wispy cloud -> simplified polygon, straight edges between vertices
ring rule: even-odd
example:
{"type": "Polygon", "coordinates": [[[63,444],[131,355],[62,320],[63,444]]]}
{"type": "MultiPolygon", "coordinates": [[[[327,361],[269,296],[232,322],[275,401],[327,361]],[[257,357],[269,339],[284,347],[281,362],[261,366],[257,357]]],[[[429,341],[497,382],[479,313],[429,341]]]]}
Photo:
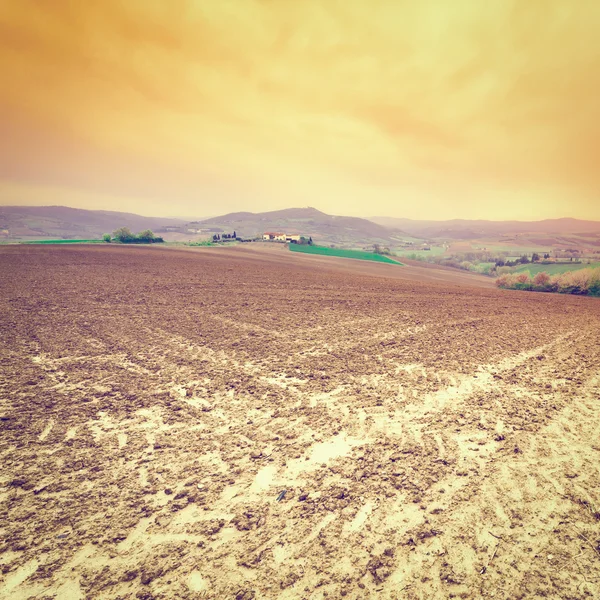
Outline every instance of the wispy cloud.
{"type": "MultiPolygon", "coordinates": [[[[598,168],[600,121],[597,117],[600,94],[600,3],[591,0],[569,3],[559,0],[422,1],[226,0],[177,0],[167,3],[107,0],[100,3],[15,0],[0,4],[0,110],[0,178],[36,189],[26,196],[44,202],[44,184],[81,190],[81,205],[89,204],[94,193],[130,198],[125,209],[165,212],[164,202],[184,213],[205,213],[213,199],[224,210],[277,208],[295,203],[314,204],[332,212],[393,214],[398,216],[531,217],[568,213],[600,219],[598,168]]],[[[12,198],[3,191],[0,202],[9,203],[12,198]]]]}

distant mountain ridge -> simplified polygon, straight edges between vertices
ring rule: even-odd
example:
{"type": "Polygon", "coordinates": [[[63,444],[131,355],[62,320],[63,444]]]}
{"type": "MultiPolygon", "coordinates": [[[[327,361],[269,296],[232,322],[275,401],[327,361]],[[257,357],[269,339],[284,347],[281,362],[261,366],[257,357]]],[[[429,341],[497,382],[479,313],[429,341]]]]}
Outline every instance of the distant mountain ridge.
{"type": "Polygon", "coordinates": [[[570,218],[546,219],[538,221],[519,221],[515,220],[505,221],[477,220],[456,219],[443,221],[425,220],[416,220],[404,218],[380,217],[371,217],[370,221],[391,229],[399,229],[418,237],[442,237],[471,239],[481,235],[503,235],[519,233],[552,233],[565,234],[588,233],[600,233],[600,221],[593,221],[570,218]]]}
{"type": "Polygon", "coordinates": [[[600,222],[570,218],[548,219],[537,221],[499,221],[458,219],[439,221],[384,217],[365,218],[330,215],[312,207],[294,208],[263,212],[240,211],[206,219],[192,220],[144,216],[124,212],[80,209],[62,206],[0,206],[0,239],[17,240],[47,238],[99,239],[103,233],[109,233],[122,226],[130,227],[135,233],[147,228],[164,235],[165,239],[185,241],[192,238],[207,238],[214,232],[235,232],[242,237],[256,237],[267,231],[278,231],[311,236],[319,243],[353,246],[365,246],[377,243],[392,246],[408,236],[424,239],[442,238],[461,240],[475,239],[486,236],[501,236],[532,233],[565,234],[589,234],[600,237],[600,222]]]}
{"type": "Polygon", "coordinates": [[[311,207],[305,208],[293,208],[259,213],[245,212],[231,213],[196,222],[189,223],[187,227],[208,228],[219,228],[231,230],[235,230],[239,235],[253,237],[268,231],[280,231],[284,233],[305,234],[323,242],[344,244],[353,243],[359,244],[388,243],[395,233],[388,228],[363,218],[330,215],[311,207]]]}
{"type": "Polygon", "coordinates": [[[100,238],[103,233],[110,233],[119,227],[125,226],[136,232],[146,229],[151,229],[156,232],[164,231],[166,227],[179,227],[185,224],[185,220],[141,216],[136,214],[113,211],[79,209],[62,206],[0,206],[0,230],[8,230],[10,239],[39,237],[62,238],[70,237],[74,238],[91,239],[100,238]]]}

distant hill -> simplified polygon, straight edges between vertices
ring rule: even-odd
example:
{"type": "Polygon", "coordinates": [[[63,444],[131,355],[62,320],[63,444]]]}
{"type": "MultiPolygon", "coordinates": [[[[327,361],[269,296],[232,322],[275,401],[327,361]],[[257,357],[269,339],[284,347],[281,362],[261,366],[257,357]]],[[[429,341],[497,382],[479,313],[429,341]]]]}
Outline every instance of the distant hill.
{"type": "Polygon", "coordinates": [[[192,228],[230,231],[235,230],[237,234],[246,237],[253,237],[270,231],[275,232],[294,233],[312,237],[316,241],[348,245],[357,244],[389,243],[397,232],[381,225],[366,219],[351,217],[329,215],[309,206],[308,208],[294,208],[260,213],[244,212],[232,213],[200,221],[188,223],[187,227],[192,228]]]}
{"type": "Polygon", "coordinates": [[[97,239],[123,225],[136,232],[149,228],[169,240],[207,239],[212,233],[236,231],[239,236],[248,237],[260,236],[269,230],[314,237],[314,242],[351,247],[363,247],[377,243],[392,247],[408,237],[424,239],[471,240],[496,237],[504,239],[508,236],[536,237],[538,242],[549,246],[575,244],[579,241],[566,236],[583,236],[596,241],[588,243],[595,245],[600,244],[600,222],[568,218],[533,221],[496,221],[460,219],[441,221],[383,217],[363,218],[330,215],[311,207],[262,212],[237,212],[201,220],[149,217],[124,212],[78,209],[61,206],[0,206],[0,240],[57,239],[97,239]],[[548,240],[540,239],[546,233],[548,240]]]}
{"type": "Polygon", "coordinates": [[[507,221],[467,220],[459,219],[442,221],[424,220],[415,220],[403,218],[379,217],[371,217],[371,221],[385,227],[402,230],[417,237],[436,238],[474,239],[482,236],[499,235],[506,235],[520,233],[579,234],[600,233],[600,222],[575,219],[571,218],[547,219],[538,221],[507,221]]]}
{"type": "Polygon", "coordinates": [[[100,238],[103,233],[109,233],[122,226],[129,227],[132,231],[137,232],[146,229],[150,229],[157,233],[165,232],[169,228],[179,228],[185,224],[184,220],[140,216],[136,214],[108,211],[78,209],[61,206],[0,206],[0,230],[8,230],[8,236],[4,235],[5,239],[13,240],[39,238],[56,238],[91,239],[100,238]]]}

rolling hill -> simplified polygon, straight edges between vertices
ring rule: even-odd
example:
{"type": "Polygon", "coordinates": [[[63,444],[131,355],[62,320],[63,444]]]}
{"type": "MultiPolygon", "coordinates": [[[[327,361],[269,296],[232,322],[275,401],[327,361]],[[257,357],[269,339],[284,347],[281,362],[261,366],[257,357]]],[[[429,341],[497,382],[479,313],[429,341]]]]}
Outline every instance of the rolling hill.
{"type": "Polygon", "coordinates": [[[185,224],[184,220],[149,217],[128,213],[109,211],[77,209],[61,206],[0,206],[0,231],[9,232],[3,234],[3,238],[12,241],[31,239],[68,239],[91,239],[100,238],[103,233],[111,232],[121,226],[125,226],[136,232],[146,229],[150,229],[160,233],[172,228],[178,228],[185,224]]]}
{"type": "Polygon", "coordinates": [[[210,229],[220,229],[224,231],[236,230],[237,234],[246,237],[254,237],[269,231],[278,231],[312,236],[315,241],[348,245],[355,245],[379,243],[391,243],[398,232],[394,230],[363,218],[330,215],[310,207],[305,208],[294,208],[260,213],[244,212],[238,212],[200,221],[189,223],[187,228],[210,229]]]}
{"type": "Polygon", "coordinates": [[[171,241],[208,238],[212,233],[236,231],[239,236],[255,238],[268,231],[279,231],[313,237],[315,243],[353,248],[362,248],[376,243],[392,247],[402,245],[402,241],[411,238],[425,240],[445,240],[450,243],[472,240],[487,240],[483,245],[505,244],[553,247],[583,246],[600,248],[600,222],[568,218],[533,221],[494,221],[457,219],[444,221],[418,220],[384,217],[364,218],[330,215],[311,207],[295,208],[265,212],[237,212],[207,219],[195,220],[143,216],[124,212],[78,209],[62,206],[0,206],[0,241],[13,241],[43,239],[99,239],[103,233],[110,232],[121,226],[126,226],[136,232],[149,228],[171,241]]]}
{"type": "Polygon", "coordinates": [[[371,221],[385,227],[402,230],[416,237],[435,238],[473,239],[485,236],[493,236],[523,233],[572,234],[588,234],[600,233],[600,222],[575,219],[571,218],[547,219],[538,221],[505,221],[471,220],[458,219],[442,221],[424,220],[415,220],[403,218],[379,217],[371,217],[371,221]]]}

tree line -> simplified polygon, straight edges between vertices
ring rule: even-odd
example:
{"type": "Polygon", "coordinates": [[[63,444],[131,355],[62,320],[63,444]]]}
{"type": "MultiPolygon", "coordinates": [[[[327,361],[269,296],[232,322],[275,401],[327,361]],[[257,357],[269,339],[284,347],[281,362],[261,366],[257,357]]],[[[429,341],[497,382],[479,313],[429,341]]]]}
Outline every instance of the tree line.
{"type": "Polygon", "coordinates": [[[497,287],[505,289],[559,293],[596,296],[600,296],[600,268],[585,268],[552,275],[543,271],[538,273],[533,276],[528,272],[504,274],[496,280],[497,287]]]}
{"type": "Polygon", "coordinates": [[[146,243],[164,243],[164,238],[155,235],[152,231],[148,229],[141,232],[136,235],[127,227],[120,227],[111,234],[105,233],[102,238],[106,243],[117,242],[125,244],[146,243]]]}

